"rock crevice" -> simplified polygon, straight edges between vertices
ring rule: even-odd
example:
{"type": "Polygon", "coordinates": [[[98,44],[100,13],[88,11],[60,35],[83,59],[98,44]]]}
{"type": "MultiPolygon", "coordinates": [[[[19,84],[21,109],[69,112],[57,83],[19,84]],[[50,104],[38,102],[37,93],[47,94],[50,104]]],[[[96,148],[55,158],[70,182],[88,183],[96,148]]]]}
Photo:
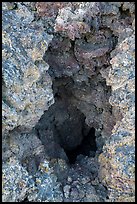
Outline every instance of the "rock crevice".
{"type": "Polygon", "coordinates": [[[134,119],[135,85],[134,81],[135,75],[135,15],[134,2],[2,2],[2,58],[2,97],[3,165],[3,202],[101,202],[134,201],[135,190],[134,186],[135,140],[134,136],[135,130],[134,119]]]}

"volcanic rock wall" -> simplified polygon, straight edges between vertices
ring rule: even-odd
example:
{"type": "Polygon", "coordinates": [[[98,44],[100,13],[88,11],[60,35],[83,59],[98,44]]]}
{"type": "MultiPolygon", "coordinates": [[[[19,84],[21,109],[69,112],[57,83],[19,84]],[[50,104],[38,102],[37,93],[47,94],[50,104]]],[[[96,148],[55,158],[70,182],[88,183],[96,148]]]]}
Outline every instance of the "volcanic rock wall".
{"type": "Polygon", "coordinates": [[[3,201],[10,202],[35,201],[60,202],[101,202],[134,201],[135,190],[134,185],[134,164],[135,158],[134,117],[135,65],[134,53],[135,49],[135,38],[134,2],[19,2],[2,2],[2,41],[3,47],[2,54],[3,60],[2,83],[3,153],[3,201]],[[72,149],[83,141],[82,135],[83,127],[86,134],[94,127],[95,132],[97,151],[87,156],[79,155],[74,166],[69,164],[65,149],[72,149]]]}

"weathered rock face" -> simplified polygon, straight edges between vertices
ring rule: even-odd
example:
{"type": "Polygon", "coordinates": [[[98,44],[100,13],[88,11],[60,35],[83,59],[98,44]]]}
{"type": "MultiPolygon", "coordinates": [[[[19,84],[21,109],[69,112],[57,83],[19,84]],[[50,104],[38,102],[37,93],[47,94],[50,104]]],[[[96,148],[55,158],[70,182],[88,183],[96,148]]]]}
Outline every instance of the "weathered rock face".
{"type": "Polygon", "coordinates": [[[134,135],[135,131],[134,116],[135,85],[134,81],[135,75],[135,38],[134,2],[14,2],[3,2],[3,23],[2,28],[3,58],[2,85],[3,149],[3,202],[10,202],[76,202],[101,202],[134,201],[135,191],[134,186],[135,140],[134,135]]]}
{"type": "MultiPolygon", "coordinates": [[[[110,196],[112,201],[133,201],[134,199],[133,197],[135,189],[134,183],[135,179],[135,168],[134,164],[135,156],[135,103],[135,80],[134,82],[135,74],[135,63],[134,59],[135,49],[135,38],[134,27],[128,31],[130,31],[128,36],[126,35],[122,42],[119,43],[115,50],[111,53],[112,59],[110,62],[112,66],[106,79],[108,85],[111,85],[112,89],[112,94],[109,100],[113,106],[118,106],[122,112],[123,118],[118,122],[116,124],[113,129],[112,134],[106,145],[103,148],[103,153],[99,157],[100,163],[101,161],[100,172],[101,180],[109,187],[111,192],[110,196]],[[119,198],[114,196],[119,192],[119,198]],[[131,198],[127,198],[127,194],[129,194],[131,198]]],[[[126,32],[126,28],[123,32],[123,36],[126,32]]]]}
{"type": "Polygon", "coordinates": [[[26,129],[32,129],[32,128],[40,118],[43,113],[54,101],[52,91],[52,82],[50,77],[47,71],[49,67],[42,59],[43,56],[48,46],[48,43],[52,40],[52,36],[45,33],[42,27],[38,23],[34,21],[34,14],[28,10],[25,5],[18,4],[18,9],[10,10],[6,7],[3,8],[3,79],[3,85],[2,89],[3,101],[2,107],[3,111],[3,135],[5,131],[11,130],[18,126],[23,127],[26,129]],[[43,89],[45,85],[46,89],[43,89]]]}

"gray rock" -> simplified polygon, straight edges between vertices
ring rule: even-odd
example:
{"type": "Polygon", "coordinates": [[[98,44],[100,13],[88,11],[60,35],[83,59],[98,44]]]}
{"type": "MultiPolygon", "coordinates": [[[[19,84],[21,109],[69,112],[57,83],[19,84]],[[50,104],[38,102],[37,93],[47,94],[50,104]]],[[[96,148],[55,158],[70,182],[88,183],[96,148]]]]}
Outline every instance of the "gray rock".
{"type": "Polygon", "coordinates": [[[25,202],[26,200],[35,202],[135,202],[135,179],[134,175],[135,167],[135,96],[135,18],[135,2],[2,2],[2,57],[2,95],[3,163],[3,202],[25,202]],[[78,152],[73,149],[82,143],[83,136],[87,136],[93,126],[95,130],[95,137],[91,144],[98,150],[91,149],[88,156],[84,154],[88,148],[84,148],[78,152]],[[70,155],[66,153],[66,149],[75,152],[75,164],[69,164],[70,155]]]}
{"type": "Polygon", "coordinates": [[[3,125],[3,133],[13,129],[18,126],[22,127],[29,130],[33,127],[40,118],[43,113],[54,101],[52,91],[52,82],[50,77],[47,72],[49,66],[42,60],[44,53],[48,46],[48,43],[51,41],[52,37],[44,32],[44,30],[34,21],[34,14],[28,10],[25,6],[19,3],[18,5],[18,9],[8,10],[7,8],[3,10],[2,18],[3,30],[3,72],[2,70],[3,78],[2,76],[3,84],[3,103],[2,107],[3,125]],[[36,65],[35,66],[35,62],[39,62],[39,64],[36,65]],[[44,78],[43,76],[44,72],[45,74],[44,78]]]}
{"type": "Polygon", "coordinates": [[[66,187],[65,185],[63,189],[64,193],[64,195],[67,199],[68,198],[70,193],[70,188],[72,188],[68,185],[66,185],[66,187]]]}

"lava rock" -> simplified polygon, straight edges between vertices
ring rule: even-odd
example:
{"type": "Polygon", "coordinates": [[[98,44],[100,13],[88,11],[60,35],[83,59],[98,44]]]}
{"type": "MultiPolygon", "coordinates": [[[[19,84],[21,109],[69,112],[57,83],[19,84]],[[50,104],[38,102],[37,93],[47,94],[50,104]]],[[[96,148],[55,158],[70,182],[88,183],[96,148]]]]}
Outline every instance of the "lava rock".
{"type": "Polygon", "coordinates": [[[41,66],[37,67],[35,64],[36,61],[41,60],[41,62],[45,51],[48,47],[48,43],[52,40],[52,36],[48,35],[44,31],[34,20],[34,14],[27,9],[27,7],[19,3],[18,5],[18,9],[9,10],[6,8],[3,9],[3,14],[2,18],[3,22],[3,62],[3,74],[2,78],[3,82],[3,102],[2,106],[3,126],[3,134],[8,131],[13,129],[18,126],[22,127],[27,130],[31,130],[32,128],[40,118],[43,113],[54,101],[52,91],[52,82],[50,77],[46,71],[50,68],[45,64],[41,66]],[[44,82],[41,78],[42,73],[45,74],[44,82]],[[46,87],[46,90],[44,89],[43,82],[46,87]]]}

